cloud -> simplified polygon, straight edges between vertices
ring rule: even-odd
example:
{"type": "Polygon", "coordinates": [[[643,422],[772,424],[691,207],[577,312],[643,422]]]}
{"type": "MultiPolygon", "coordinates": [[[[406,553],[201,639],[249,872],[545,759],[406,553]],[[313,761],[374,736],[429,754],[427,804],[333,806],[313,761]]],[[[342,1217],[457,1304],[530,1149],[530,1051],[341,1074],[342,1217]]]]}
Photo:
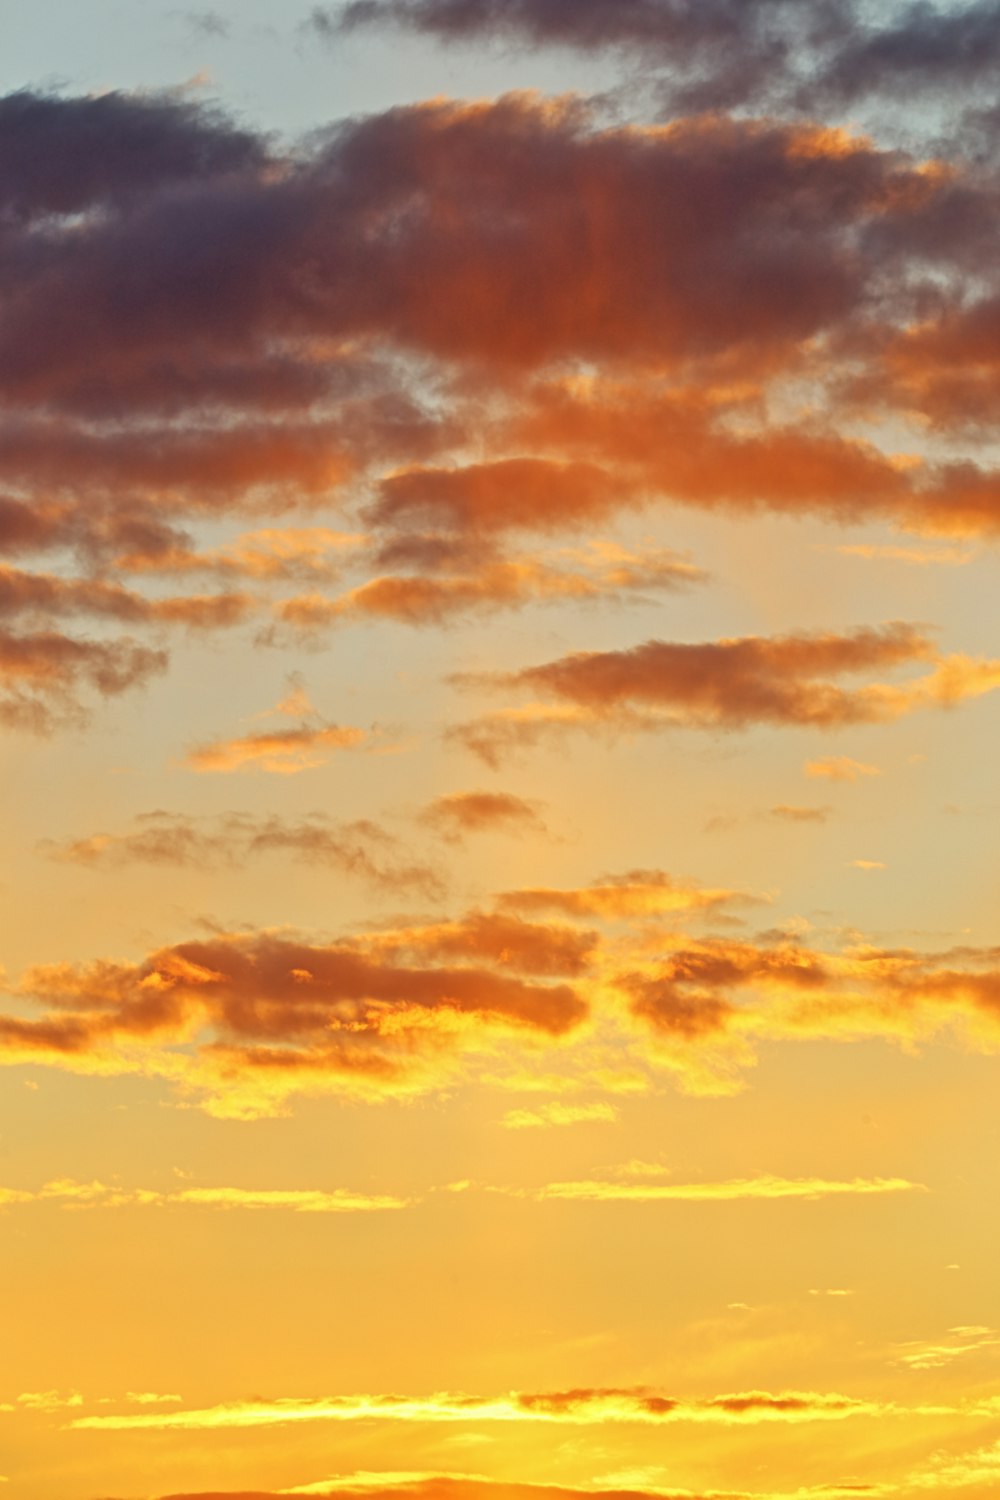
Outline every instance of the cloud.
{"type": "MultiPolygon", "coordinates": [[[[652,641],[627,651],[582,653],[512,674],[511,683],[597,712],[620,704],[678,711],[679,721],[740,728],[753,721],[828,725],[853,720],[855,704],[824,679],[926,659],[932,652],[927,638],[905,625],[892,625],[879,630],[859,631],[850,636],[798,636],[738,639],[694,645],[652,641]]],[[[859,718],[868,717],[863,709],[856,710],[859,718]]]]}
{"type": "MultiPolygon", "coordinates": [[[[434,101],[350,120],[293,143],[247,130],[183,92],[72,98],[24,90],[0,100],[4,294],[0,300],[0,548],[11,555],[64,552],[57,568],[3,573],[2,603],[54,637],[63,618],[100,618],[104,629],[223,628],[268,608],[272,634],[372,621],[436,626],[495,609],[640,600],[702,579],[692,562],[665,549],[555,548],[547,555],[503,550],[509,534],[589,531],[626,511],[661,503],[891,522],[922,531],[986,533],[998,527],[996,474],[962,449],[893,454],[859,434],[855,415],[880,406],[957,440],[991,420],[996,312],[988,283],[996,237],[997,197],[974,164],[928,160],[798,118],[724,116],[715,110],[648,126],[613,122],[601,102],[518,94],[487,102],[434,101]],[[163,598],[147,587],[158,578],[197,572],[215,579],[218,589],[163,598]],[[369,533],[301,524],[301,512],[335,502],[369,533]],[[254,518],[241,538],[204,543],[202,526],[254,518]],[[809,395],[794,417],[783,394],[792,379],[809,395]],[[662,202],[683,203],[684,214],[663,219],[662,202]]],[[[364,10],[456,34],[493,28],[593,45],[665,46],[691,96],[718,84],[732,104],[737,76],[818,54],[835,34],[865,47],[858,76],[929,76],[924,20],[859,31],[846,0],[805,8],[780,0],[736,4],[475,4],[429,3],[364,10]]],[[[509,713],[469,734],[481,751],[548,733],[572,713],[509,713]]],[[[2,708],[8,724],[51,728],[81,708],[75,687],[57,708],[42,691],[12,690],[2,708]]],[[[934,21],[945,76],[979,32],[972,11],[934,21]]],[[[130,641],[67,637],[63,649],[129,651],[130,641]]]]}
{"type": "Polygon", "coordinates": [[[63,420],[9,418],[0,428],[3,447],[0,472],[9,484],[45,487],[56,495],[132,493],[170,512],[208,513],[260,506],[265,501],[278,510],[290,508],[292,491],[315,497],[328,493],[348,478],[355,464],[335,427],[318,422],[232,422],[218,430],[180,432],[172,425],[153,426],[145,422],[105,433],[90,426],[77,429],[63,420]]]}
{"type": "Polygon", "coordinates": [[[427,1398],[398,1396],[347,1396],[305,1401],[288,1399],[250,1401],[195,1410],[75,1417],[69,1424],[74,1430],[204,1430],[292,1424],[297,1422],[377,1420],[426,1423],[445,1422],[530,1422],[575,1424],[705,1422],[715,1424],[753,1425],[762,1422],[805,1422],[886,1415],[897,1408],[836,1394],[797,1392],[775,1394],[757,1391],[692,1400],[671,1397],[643,1389],[579,1389],[562,1392],[522,1394],[494,1398],[445,1394],[427,1398]]]}
{"type": "Polygon", "coordinates": [[[942,507],[955,499],[946,474],[882,451],[869,442],[840,433],[829,419],[788,426],[766,421],[761,410],[761,383],[778,372],[754,370],[746,394],[715,392],[720,372],[709,369],[691,373],[684,387],[643,375],[640,369],[629,379],[617,373],[584,381],[563,378],[536,382],[520,412],[511,419],[512,437],[544,452],[594,462],[619,478],[621,504],[634,508],[656,496],[714,512],[812,514],[847,523],[865,517],[906,516],[919,504],[942,507]]]}
{"type": "Polygon", "coordinates": [[[730,831],[746,821],[765,821],[796,825],[824,825],[833,814],[833,809],[828,806],[789,804],[777,804],[769,809],[752,811],[743,817],[733,814],[716,814],[709,818],[704,825],[705,832],[714,833],[730,831]]]}
{"type": "Polygon", "coordinates": [[[160,1394],[152,1392],[138,1392],[128,1391],[123,1399],[128,1402],[143,1405],[170,1404],[181,1404],[182,1398],[177,1394],[160,1394]]]}
{"type": "Polygon", "coordinates": [[[813,778],[852,782],[862,778],[878,776],[882,774],[880,768],[860,762],[846,756],[828,757],[807,763],[804,769],[806,775],[813,778]]]}
{"type": "Polygon", "coordinates": [[[342,1189],[330,1191],[290,1189],[250,1189],[224,1187],[184,1189],[168,1196],[167,1202],[221,1209],[247,1209],[254,1210],[285,1209],[296,1213],[319,1214],[369,1212],[402,1209],[410,1200],[387,1195],[355,1193],[342,1189]]]}
{"type": "Polygon", "coordinates": [[[825,823],[829,818],[832,811],[829,807],[804,806],[799,805],[779,804],[770,809],[769,816],[776,820],[793,823],[825,823]]]}
{"type": "Polygon", "coordinates": [[[79,723],[83,713],[80,694],[86,688],[102,697],[115,697],[143,685],[167,669],[167,657],[164,651],[143,646],[127,638],[115,641],[78,640],[52,630],[13,632],[0,627],[0,720],[10,727],[45,733],[66,722],[79,723]]]}
{"type": "MultiPolygon", "coordinates": [[[[1000,960],[996,949],[963,947],[935,953],[867,946],[821,949],[779,930],[754,940],[687,936],[661,919],[696,914],[733,893],[689,889],[660,881],[630,879],[567,891],[529,890],[498,899],[496,911],[473,911],[453,920],[373,929],[325,944],[284,933],[220,933],[160,950],[139,963],[49,964],[30,969],[11,993],[40,1015],[0,1015],[0,1062],[31,1063],[99,1075],[136,1074],[163,1079],[219,1117],[250,1118],[283,1112],[298,1094],[320,1093],[375,1100],[439,1091],[472,1069],[495,1086],[523,1088],[523,1078],[558,1100],[569,1080],[596,1093],[585,1105],[603,1104],[664,1074],[688,1095],[723,1096],[740,1090],[763,1044],[882,1039],[912,1050],[946,1031],[984,1055],[1000,1048],[1000,960]],[[580,923],[589,918],[626,924],[604,938],[580,923]],[[571,1072],[539,1064],[542,1048],[567,1062],[571,1072]]],[[[533,1113],[557,1123],[548,1101],[533,1113]]]]}
{"type": "Polygon", "coordinates": [[[61,842],[46,839],[39,846],[49,857],[90,868],[121,868],[136,864],[204,869],[241,867],[250,859],[267,854],[286,855],[300,862],[328,867],[391,891],[411,889],[435,898],[443,893],[442,877],[430,866],[407,860],[397,840],[369,819],[341,824],[316,811],[297,820],[243,813],[205,819],[157,811],[137,816],[132,829],[121,834],[98,833],[61,842]]]}
{"type": "Polygon", "coordinates": [[[565,975],[579,977],[587,971],[596,946],[596,935],[590,931],[567,925],[526,921],[519,916],[501,912],[472,912],[455,921],[381,931],[369,937],[367,945],[382,954],[411,953],[447,960],[488,961],[505,970],[543,976],[565,975]]]}
{"type": "Polygon", "coordinates": [[[361,534],[340,532],[327,527],[300,527],[283,526],[261,528],[243,533],[229,543],[202,551],[194,550],[181,538],[166,538],[163,546],[140,546],[132,552],[122,551],[114,560],[115,567],[123,571],[147,574],[180,574],[202,572],[262,582],[284,581],[333,582],[339,577],[345,561],[364,544],[366,539],[361,534]]]}
{"type": "Polygon", "coordinates": [[[545,835],[547,830],[538,804],[506,792],[475,791],[463,793],[450,793],[437,798],[420,812],[420,820],[450,841],[460,841],[472,834],[495,832],[503,832],[516,835],[545,835]]]}
{"type": "Polygon", "coordinates": [[[604,520],[615,513],[622,501],[614,473],[592,464],[560,462],[541,458],[513,458],[460,467],[414,467],[391,474],[381,482],[378,498],[372,509],[371,520],[377,525],[438,525],[487,533],[512,529],[555,530],[569,522],[604,520]]]}
{"type": "MultiPolygon", "coordinates": [[[[163,1500],[279,1500],[280,1495],[302,1494],[358,1497],[362,1500],[388,1496],[393,1500],[580,1500],[595,1495],[607,1500],[654,1500],[722,1500],[718,1489],[700,1495],[689,1489],[666,1488],[661,1482],[666,1476],[662,1466],[629,1469],[600,1477],[589,1488],[575,1489],[544,1484],[500,1482],[472,1474],[361,1471],[286,1489],[275,1494],[237,1493],[163,1496],[163,1500]]],[[[923,1464],[895,1478],[860,1484],[855,1481],[798,1485],[791,1491],[768,1491],[767,1500],[854,1500],[859,1493],[880,1500],[920,1491],[943,1492],[993,1482],[1000,1466],[1000,1446],[993,1444],[953,1454],[939,1452],[923,1464]]],[[[961,1409],[927,1407],[908,1410],[933,1416],[962,1415],[961,1409]]],[[[725,1490],[726,1500],[762,1500],[761,1492],[725,1490]]],[[[886,1407],[886,1415],[903,1413],[907,1408],[886,1407]]],[[[872,1415],[876,1415],[876,1403],[872,1403],[872,1415]]]]}
{"type": "MultiPolygon", "coordinates": [[[[987,434],[998,413],[995,380],[1000,361],[1000,301],[991,287],[982,295],[954,307],[944,306],[937,317],[916,320],[887,336],[876,364],[856,380],[857,397],[885,401],[874,389],[880,379],[890,384],[914,411],[920,412],[932,429],[942,433],[961,432],[974,436],[987,434]]],[[[989,507],[989,493],[982,494],[980,507],[975,502],[977,472],[973,464],[964,469],[970,484],[954,530],[976,532],[979,509],[989,507]]],[[[941,561],[961,562],[964,555],[956,548],[953,555],[939,554],[941,561]]],[[[925,560],[938,560],[933,553],[925,560]]]]}
{"type": "Polygon", "coordinates": [[[237,625],[247,618],[253,606],[251,599],[242,593],[173,597],[152,600],[120,586],[97,579],[73,580],[0,566],[0,617],[45,621],[62,616],[89,615],[130,623],[179,624],[195,629],[209,629],[237,625]]]}
{"type": "Polygon", "coordinates": [[[265,732],[211,742],[190,751],[183,762],[188,768],[201,773],[231,773],[249,769],[284,775],[293,775],[325,764],[335,751],[360,748],[369,739],[366,731],[354,727],[303,724],[295,728],[265,732]]]}
{"type": "Polygon", "coordinates": [[[0,170],[0,199],[6,211],[19,219],[42,215],[70,215],[96,205],[113,205],[143,198],[151,181],[159,185],[259,167],[265,157],[259,140],[250,133],[236,129],[219,112],[176,94],[123,93],[114,91],[74,98],[22,90],[0,98],[0,123],[6,144],[0,170]]]}
{"type": "Polygon", "coordinates": [[[519,912],[554,911],[570,917],[597,917],[608,921],[631,920],[646,917],[708,911],[723,905],[745,902],[751,898],[732,890],[703,888],[692,882],[680,881],[661,870],[638,870],[610,877],[592,885],[575,889],[530,888],[506,892],[497,897],[501,909],[519,912]]]}
{"type": "Polygon", "coordinates": [[[851,101],[871,90],[889,90],[898,97],[912,96],[914,90],[924,89],[931,95],[953,93],[959,100],[980,85],[988,86],[1000,57],[997,26],[1000,10],[994,0],[974,0],[956,7],[930,4],[908,6],[883,27],[854,29],[836,54],[822,82],[824,91],[851,101]]]}
{"type": "Polygon", "coordinates": [[[185,13],[185,20],[193,32],[200,38],[228,38],[230,34],[230,22],[222,13],[214,10],[190,11],[185,13]]]}
{"type": "MultiPolygon", "coordinates": [[[[79,1183],[67,1178],[48,1182],[38,1191],[0,1188],[0,1208],[50,1203],[67,1208],[178,1207],[201,1207],[222,1210],[282,1210],[296,1213],[323,1214],[378,1212],[405,1208],[414,1200],[383,1194],[369,1194],[342,1189],[254,1189],[235,1187],[191,1187],[168,1192],[147,1188],[124,1188],[99,1182],[79,1183]]],[[[180,1398],[131,1396],[141,1405],[180,1398]]]]}
{"type": "Polygon", "coordinates": [[[897,1363],[914,1370],[936,1369],[946,1366],[963,1357],[1000,1346],[1000,1334],[992,1328],[978,1325],[951,1328],[945,1337],[934,1342],[910,1341],[896,1346],[900,1352],[897,1357],[897,1363]]]}
{"type": "Polygon", "coordinates": [[[221,934],[159,951],[140,963],[98,962],[89,966],[41,965],[25,973],[17,993],[21,1000],[49,1009],[36,1021],[0,1015],[0,1060],[54,1065],[83,1072],[140,1073],[164,1078],[197,1095],[215,1113],[241,1118],[280,1112],[295,1093],[322,1091],[373,1099],[417,1093],[441,1087],[460,1065],[516,1036],[554,1043],[579,1028],[588,1016],[588,1002],[569,985],[522,978],[521,973],[558,974],[579,966],[586,941],[576,934],[554,933],[548,950],[540,926],[520,928],[521,949],[512,956],[484,939],[474,917],[464,942],[462,930],[385,934],[321,945],[278,933],[221,934]],[[435,951],[450,955],[451,962],[428,962],[435,951]]]}
{"type": "Polygon", "coordinates": [[[478,559],[469,572],[434,571],[433,538],[410,536],[389,545],[394,549],[416,550],[425,572],[379,575],[340,596],[332,597],[318,591],[283,601],[275,610],[279,623],[310,632],[339,622],[386,620],[411,626],[444,625],[475,613],[523,607],[530,603],[618,602],[680,588],[704,579],[703,573],[673,552],[660,550],[631,553],[623,548],[597,543],[571,554],[577,566],[566,567],[563,555],[550,562],[544,558],[478,559]]]}
{"type": "Polygon", "coordinates": [[[839,952],[822,951],[781,935],[755,943],[716,938],[694,939],[660,937],[658,955],[621,968],[615,980],[633,1018],[654,1038],[662,1065],[674,1071],[681,1087],[692,1093],[727,1094],[741,1087],[740,1074],[756,1062],[755,1046],[761,1042],[826,1038],[840,1041],[881,1038],[910,1048],[946,1029],[953,1029],[972,1049],[991,1054],[1000,1044],[1000,973],[997,949],[960,948],[937,954],[862,945],[839,952]]]}
{"type": "MultiPolygon", "coordinates": [[[[907,255],[919,253],[945,265],[992,242],[992,227],[966,213],[960,237],[947,229],[960,189],[900,155],[808,125],[699,118],[662,127],[601,127],[586,103],[513,96],[488,104],[434,102],[351,122],[285,155],[185,100],[107,96],[117,135],[114,152],[79,128],[95,101],[20,95],[27,126],[23,153],[41,182],[58,175],[76,213],[102,204],[102,215],[82,241],[71,218],[51,223],[45,265],[17,260],[10,324],[0,345],[0,392],[31,417],[4,430],[3,472],[47,489],[126,490],[189,508],[328,493],[379,458],[373,477],[381,515],[472,506],[481,524],[500,507],[544,518],[566,504],[593,517],[615,511],[624,479],[586,458],[509,451],[449,470],[425,461],[457,435],[472,410],[458,399],[436,420],[377,348],[386,344],[447,365],[457,360],[502,373],[579,359],[684,367],[729,356],[747,368],[799,357],[803,342],[845,324],[874,297],[875,271],[905,294],[907,255]],[[187,139],[181,176],[157,157],[150,124],[163,136],[187,139]],[[154,412],[201,415],[198,432],[168,424],[121,427],[154,412]],[[684,221],[667,224],[653,208],[664,200],[685,202],[684,221]],[[108,420],[94,431],[75,420],[80,411],[108,420]],[[86,157],[71,181],[64,164],[86,157]]],[[[9,185],[7,200],[26,214],[43,210],[9,185]]],[[[876,455],[881,488],[903,492],[876,455]]],[[[782,461],[773,462],[769,483],[781,483],[782,461]]]]}
{"type": "Polygon", "coordinates": [[[974,551],[958,546],[894,546],[857,543],[840,545],[835,548],[836,552],[845,556],[855,556],[867,560],[899,562],[919,567],[936,565],[955,566],[965,566],[974,560],[974,551]]]}
{"type": "Polygon", "coordinates": [[[315,8],[310,23],[317,36],[331,41],[365,26],[395,26],[425,33],[451,45],[491,39],[533,47],[549,45],[589,52],[630,51],[665,72],[665,93],[672,108],[729,109],[743,104],[765,113],[768,104],[816,110],[824,102],[856,103],[872,96],[883,101],[946,98],[959,108],[978,88],[986,92],[1000,53],[996,37],[998,11],[995,0],[977,0],[954,7],[926,2],[873,15],[854,0],[811,0],[806,7],[789,0],[716,0],[708,6],[693,0],[504,0],[346,0],[341,5],[315,8]]]}
{"type": "Polygon", "coordinates": [[[81,1407],[84,1403],[83,1398],[77,1391],[64,1395],[60,1390],[53,1390],[41,1392],[23,1392],[17,1398],[17,1405],[27,1410],[50,1412],[63,1409],[81,1407]]]}
{"type": "Polygon", "coordinates": [[[568,1126],[579,1123],[614,1123],[618,1117],[618,1111],[614,1106],[606,1102],[583,1103],[574,1105],[555,1101],[533,1110],[521,1108],[509,1111],[504,1117],[502,1123],[505,1128],[518,1130],[568,1126]]]}
{"type": "Polygon", "coordinates": [[[798,1199],[811,1201],[840,1196],[867,1196],[927,1191],[922,1184],[899,1178],[854,1179],[841,1181],[818,1178],[790,1179],[767,1175],[761,1177],[719,1182],[691,1183],[633,1182],[589,1180],[550,1183],[537,1190],[526,1190],[528,1195],[538,1199],[593,1202],[660,1202],[671,1201],[694,1202],[798,1199]]]}
{"type": "Polygon", "coordinates": [[[827,52],[848,26],[854,9],[840,0],[815,0],[806,9],[777,0],[721,0],[708,6],[685,0],[679,4],[662,0],[478,0],[352,0],[341,5],[314,9],[311,24],[317,36],[330,41],[363,27],[392,25],[426,33],[445,43],[468,43],[485,38],[534,47],[549,45],[594,52],[606,51],[633,52],[647,62],[653,61],[664,76],[668,98],[679,107],[718,109],[753,102],[759,105],[777,90],[787,92],[799,77],[821,66],[827,52]]]}
{"type": "Polygon", "coordinates": [[[535,703],[525,712],[508,710],[452,728],[450,735],[492,765],[510,750],[568,730],[743,729],[759,724],[831,729],[893,720],[922,708],[947,706],[994,690],[1000,683],[1000,662],[937,654],[927,636],[910,625],[895,623],[848,633],[739,638],[694,644],[651,641],[627,650],[581,652],[538,666],[511,672],[456,677],[459,687],[505,688],[535,694],[535,703]],[[878,681],[855,687],[841,687],[834,679],[918,663],[929,664],[929,673],[898,686],[878,681]]]}

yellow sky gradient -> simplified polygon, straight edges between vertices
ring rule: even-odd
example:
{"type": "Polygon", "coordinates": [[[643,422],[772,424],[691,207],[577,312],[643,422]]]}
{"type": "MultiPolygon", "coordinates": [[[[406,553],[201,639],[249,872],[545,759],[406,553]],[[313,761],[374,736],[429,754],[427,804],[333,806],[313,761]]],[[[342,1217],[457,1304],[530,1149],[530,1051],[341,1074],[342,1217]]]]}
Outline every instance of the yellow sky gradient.
{"type": "Polygon", "coordinates": [[[0,97],[0,750],[6,833],[0,865],[0,1493],[4,1500],[256,1500],[301,1493],[364,1500],[906,1500],[929,1494],[987,1500],[1000,1486],[1000,1335],[997,1080],[1000,1027],[997,561],[1000,184],[995,172],[1000,15],[984,0],[868,10],[849,0],[380,0],[291,11],[271,0],[186,12],[99,0],[14,2],[0,97]]]}

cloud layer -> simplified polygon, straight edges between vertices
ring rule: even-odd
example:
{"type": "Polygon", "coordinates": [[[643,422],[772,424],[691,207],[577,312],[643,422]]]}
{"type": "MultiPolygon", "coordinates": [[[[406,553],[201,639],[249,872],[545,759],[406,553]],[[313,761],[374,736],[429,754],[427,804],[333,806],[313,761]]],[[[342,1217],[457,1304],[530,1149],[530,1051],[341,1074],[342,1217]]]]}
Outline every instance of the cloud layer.
{"type": "MultiPolygon", "coordinates": [[[[11,136],[0,166],[3,285],[0,330],[0,550],[19,561],[0,577],[2,712],[13,725],[49,729],[92,696],[115,694],[163,670],[172,631],[236,628],[261,615],[277,633],[386,622],[435,627],[486,610],[633,601],[701,579],[696,563],[663,550],[509,551],[510,536],[613,524],[622,514],[655,504],[806,514],[962,533],[996,530],[998,481],[967,440],[994,420],[996,294],[989,283],[999,204],[994,181],[970,158],[949,166],[803,120],[700,112],[653,126],[613,124],[588,100],[512,94],[490,102],[435,101],[344,122],[286,149],[179,95],[56,96],[22,91],[0,101],[11,136]],[[941,439],[918,454],[889,452],[864,421],[876,408],[941,439]],[[257,542],[199,543],[200,527],[249,519],[257,542]],[[157,593],[161,577],[202,570],[217,586],[192,595],[157,593]],[[104,636],[63,635],[57,621],[92,619],[104,636]],[[790,411],[787,383],[810,392],[808,416],[790,411]],[[123,626],[163,637],[150,646],[117,635],[123,626]],[[324,525],[300,525],[300,513],[320,508],[324,525]]],[[[845,90],[844,78],[921,76],[982,62],[989,8],[905,15],[899,29],[859,31],[845,0],[800,9],[776,0],[741,7],[438,3],[353,7],[345,23],[389,19],[457,36],[498,28],[592,46],[658,42],[692,61],[790,57],[789,42],[852,35],[851,67],[828,68],[823,88],[845,90]]]]}

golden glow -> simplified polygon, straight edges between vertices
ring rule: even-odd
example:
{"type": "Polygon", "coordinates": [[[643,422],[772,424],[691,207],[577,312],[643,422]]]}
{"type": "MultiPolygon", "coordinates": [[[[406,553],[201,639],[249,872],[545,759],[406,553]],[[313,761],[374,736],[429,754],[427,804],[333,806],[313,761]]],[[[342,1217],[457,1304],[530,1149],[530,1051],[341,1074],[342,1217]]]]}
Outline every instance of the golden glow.
{"type": "Polygon", "coordinates": [[[33,0],[4,29],[0,99],[0,941],[0,1485],[11,1500],[268,1500],[291,1494],[375,1500],[991,1500],[1000,1483],[996,1072],[1000,1054],[997,546],[1000,535],[1000,203],[993,0],[876,5],[847,0],[368,0],[181,7],[33,0]]]}

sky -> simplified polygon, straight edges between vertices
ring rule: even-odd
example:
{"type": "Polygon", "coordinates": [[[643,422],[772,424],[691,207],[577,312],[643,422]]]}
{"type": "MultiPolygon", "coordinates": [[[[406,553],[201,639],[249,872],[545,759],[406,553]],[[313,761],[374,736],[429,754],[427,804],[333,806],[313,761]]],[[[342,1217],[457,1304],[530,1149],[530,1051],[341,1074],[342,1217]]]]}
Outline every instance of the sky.
{"type": "Polygon", "coordinates": [[[250,0],[194,9],[128,0],[0,0],[0,773],[6,834],[0,866],[0,1495],[5,1500],[264,1500],[302,1493],[370,1500],[902,1500],[940,1493],[984,1500],[1000,1486],[998,826],[1000,435],[998,0],[356,0],[309,7],[250,0]]]}

